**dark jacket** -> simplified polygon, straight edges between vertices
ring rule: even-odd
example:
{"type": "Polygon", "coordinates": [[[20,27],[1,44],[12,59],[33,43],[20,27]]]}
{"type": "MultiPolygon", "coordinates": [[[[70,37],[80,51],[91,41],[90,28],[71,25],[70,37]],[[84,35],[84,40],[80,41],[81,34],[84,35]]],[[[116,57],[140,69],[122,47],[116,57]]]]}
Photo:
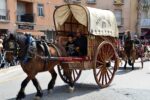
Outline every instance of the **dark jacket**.
{"type": "Polygon", "coordinates": [[[80,54],[79,52],[80,56],[86,56],[87,54],[87,38],[84,36],[79,36],[81,37],[77,37],[76,41],[75,39],[75,44],[76,44],[78,48],[79,46],[79,50],[80,54]]]}

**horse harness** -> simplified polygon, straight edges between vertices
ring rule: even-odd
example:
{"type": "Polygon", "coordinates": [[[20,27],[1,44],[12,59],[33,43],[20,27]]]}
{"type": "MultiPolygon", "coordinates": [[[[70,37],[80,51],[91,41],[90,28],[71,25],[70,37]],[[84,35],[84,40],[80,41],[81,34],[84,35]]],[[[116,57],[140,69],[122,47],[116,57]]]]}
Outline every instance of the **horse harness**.
{"type": "Polygon", "coordinates": [[[44,58],[42,57],[44,61],[44,68],[43,66],[44,70],[46,70],[47,67],[46,67],[48,63],[49,59],[51,55],[48,49],[48,43],[45,41],[37,41],[37,46],[41,48],[44,54],[44,58]]]}

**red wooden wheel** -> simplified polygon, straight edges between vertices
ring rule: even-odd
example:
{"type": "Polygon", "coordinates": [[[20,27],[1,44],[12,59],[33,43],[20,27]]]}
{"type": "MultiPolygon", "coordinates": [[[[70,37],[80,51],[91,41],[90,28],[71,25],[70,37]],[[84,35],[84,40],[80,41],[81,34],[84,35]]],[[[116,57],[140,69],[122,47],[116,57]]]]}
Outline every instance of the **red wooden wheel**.
{"type": "Polygon", "coordinates": [[[65,64],[65,67],[68,67],[68,68],[63,69],[63,67],[62,67],[63,65],[60,66],[60,65],[58,66],[58,71],[61,78],[65,83],[70,83],[70,82],[74,84],[78,80],[81,74],[82,70],[79,70],[79,69],[69,69],[68,64],[65,64]],[[66,66],[67,65],[67,66],[66,66]]]}
{"type": "Polygon", "coordinates": [[[95,59],[94,67],[93,72],[94,70],[94,76],[96,81],[98,85],[102,88],[109,86],[109,85],[112,81],[114,76],[119,64],[118,65],[118,60],[115,49],[111,43],[109,42],[103,41],[98,47],[96,52],[95,59]]]}

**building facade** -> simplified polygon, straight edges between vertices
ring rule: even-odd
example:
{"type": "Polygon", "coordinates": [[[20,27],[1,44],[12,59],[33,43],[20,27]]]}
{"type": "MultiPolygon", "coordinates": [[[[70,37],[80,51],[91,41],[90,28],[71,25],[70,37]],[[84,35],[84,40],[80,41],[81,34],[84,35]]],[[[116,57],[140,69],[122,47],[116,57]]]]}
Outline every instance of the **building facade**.
{"type": "Polygon", "coordinates": [[[137,27],[137,15],[138,17],[137,8],[137,4],[138,6],[137,0],[0,0],[1,1],[0,6],[0,34],[9,32],[7,31],[13,32],[17,32],[29,31],[29,30],[38,33],[35,31],[49,31],[54,30],[53,17],[53,12],[56,7],[62,4],[69,3],[71,3],[80,4],[97,8],[110,10],[113,11],[116,17],[118,25],[119,31],[121,33],[125,31],[125,30],[129,30],[133,33],[136,33],[138,28],[137,27]]]}
{"type": "Polygon", "coordinates": [[[3,34],[9,32],[14,32],[12,33],[19,32],[28,32],[28,31],[33,33],[38,34],[38,31],[49,31],[53,29],[54,29],[53,20],[53,12],[56,6],[64,3],[64,1],[62,0],[0,0],[0,34],[3,34]]]}
{"type": "Polygon", "coordinates": [[[84,5],[93,7],[103,9],[109,10],[113,11],[116,17],[118,25],[119,31],[121,33],[127,30],[130,30],[132,34],[133,33],[137,33],[137,22],[138,10],[137,8],[138,4],[137,0],[65,0],[71,3],[75,3],[84,5]]]}
{"type": "Polygon", "coordinates": [[[139,5],[138,20],[138,28],[139,30],[137,31],[141,32],[141,35],[146,37],[146,38],[150,39],[150,1],[148,0],[138,0],[139,5]]]}

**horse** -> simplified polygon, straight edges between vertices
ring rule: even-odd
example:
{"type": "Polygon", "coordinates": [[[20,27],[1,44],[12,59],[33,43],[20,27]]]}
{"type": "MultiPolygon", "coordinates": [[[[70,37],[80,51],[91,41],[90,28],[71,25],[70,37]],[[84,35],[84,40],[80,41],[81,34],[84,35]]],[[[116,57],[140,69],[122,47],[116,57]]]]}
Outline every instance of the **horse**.
{"type": "MultiPolygon", "coordinates": [[[[35,76],[40,72],[47,71],[51,74],[52,78],[49,83],[48,86],[48,91],[51,91],[54,87],[57,76],[57,74],[54,68],[54,66],[59,64],[60,62],[56,60],[50,60],[46,58],[45,57],[45,53],[38,42],[34,41],[32,42],[36,42],[36,48],[35,52],[32,52],[30,57],[29,60],[30,61],[24,62],[25,55],[26,56],[28,45],[26,42],[27,38],[27,36],[23,34],[10,34],[4,38],[3,45],[5,51],[9,51],[8,54],[10,56],[12,55],[13,56],[15,55],[19,61],[23,70],[27,75],[27,77],[22,81],[20,90],[19,91],[17,95],[16,99],[19,100],[23,98],[25,98],[25,91],[24,93],[25,88],[29,82],[31,80],[37,91],[35,98],[41,98],[43,95],[41,87],[36,77],[35,76]],[[10,50],[10,47],[14,47],[12,48],[10,50]],[[12,44],[13,42],[13,46],[11,46],[12,44]]],[[[60,56],[59,51],[58,53],[57,47],[53,44],[51,44],[47,46],[47,47],[48,52],[49,50],[50,56],[56,57],[60,56]]],[[[6,57],[6,59],[11,60],[13,57],[6,57]]]]}
{"type": "Polygon", "coordinates": [[[124,47],[122,47],[119,51],[119,55],[125,62],[124,69],[126,69],[127,62],[131,67],[132,65],[132,70],[134,70],[134,64],[136,59],[141,58],[142,67],[143,69],[143,62],[142,58],[143,54],[142,56],[143,52],[143,49],[135,44],[133,40],[127,40],[125,43],[124,47]]]}

